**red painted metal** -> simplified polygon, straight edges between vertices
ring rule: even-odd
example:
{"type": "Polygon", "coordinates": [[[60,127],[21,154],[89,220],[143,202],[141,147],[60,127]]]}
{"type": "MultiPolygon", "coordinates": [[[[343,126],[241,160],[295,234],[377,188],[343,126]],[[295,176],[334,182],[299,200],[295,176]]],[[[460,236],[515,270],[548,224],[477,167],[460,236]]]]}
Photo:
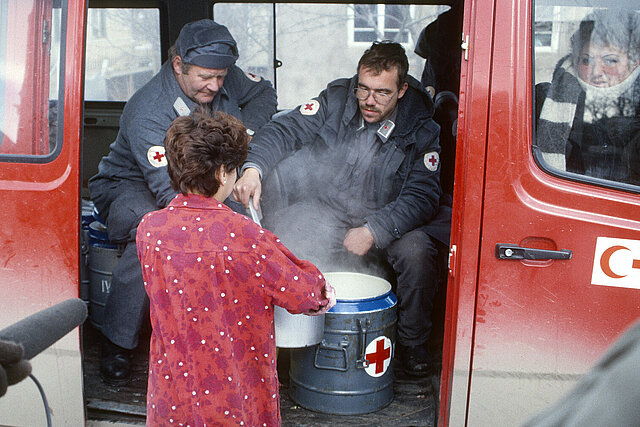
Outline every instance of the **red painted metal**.
{"type": "MultiPolygon", "coordinates": [[[[640,290],[590,285],[590,276],[594,260],[595,239],[600,236],[640,240],[640,205],[638,196],[555,178],[541,171],[532,158],[531,0],[472,0],[465,3],[464,35],[469,37],[468,59],[463,56],[457,143],[451,263],[448,285],[439,425],[483,425],[488,418],[498,425],[515,425],[550,402],[553,396],[582,374],[626,326],[640,315],[640,290]],[[506,261],[495,258],[494,249],[497,242],[548,249],[572,249],[572,260],[538,261],[506,261]]],[[[80,143],[82,126],[83,39],[86,2],[72,0],[68,12],[64,83],[64,121],[62,150],[51,161],[42,163],[0,162],[0,224],[0,291],[0,327],[78,294],[79,264],[80,143]]],[[[46,151],[44,131],[47,121],[42,107],[49,96],[36,78],[25,82],[8,102],[20,102],[20,115],[10,118],[20,121],[20,146],[4,145],[2,154],[42,154],[46,151]]],[[[42,26],[10,31],[7,47],[25,42],[18,32],[29,32],[35,51],[24,59],[28,73],[48,75],[49,58],[34,47],[42,36],[42,26]]],[[[47,8],[33,12],[46,16],[47,8]]]]}
{"type": "Polygon", "coordinates": [[[523,0],[497,0],[494,7],[478,1],[466,10],[465,26],[472,35],[470,64],[463,64],[461,103],[452,243],[456,248],[455,278],[450,276],[447,313],[447,335],[449,347],[444,353],[440,425],[517,425],[556,399],[575,382],[630,323],[640,315],[640,290],[591,285],[596,238],[600,236],[640,240],[640,207],[638,196],[555,178],[540,170],[532,158],[531,3],[523,0]],[[571,260],[537,261],[499,261],[494,254],[496,243],[511,243],[547,249],[569,249],[574,252],[571,260]],[[487,39],[481,38],[484,31],[490,33],[487,39]]]}
{"type": "Polygon", "coordinates": [[[456,164],[451,242],[451,246],[455,248],[455,263],[452,267],[456,277],[449,275],[445,327],[445,343],[443,351],[443,366],[440,399],[439,425],[462,425],[466,417],[469,384],[470,380],[479,247],[481,235],[481,221],[484,186],[485,152],[489,106],[491,59],[493,38],[494,0],[466,2],[463,31],[469,42],[468,59],[462,58],[456,157],[456,164]]]}
{"type": "MultiPolygon", "coordinates": [[[[0,285],[3,295],[0,305],[0,324],[5,325],[78,294],[79,272],[79,199],[80,143],[82,104],[82,87],[84,2],[79,1],[69,8],[67,35],[67,50],[74,53],[66,56],[64,110],[58,113],[64,113],[64,141],[59,155],[50,162],[36,163],[0,162],[0,199],[3,203],[0,212],[0,221],[3,225],[0,235],[0,285]]],[[[32,121],[47,123],[47,118],[42,116],[47,109],[34,108],[30,100],[26,103],[32,121]]],[[[24,34],[14,32],[8,34],[7,46],[19,46],[23,50],[24,34]]],[[[27,79],[24,87],[26,92],[43,93],[42,81],[27,79]]],[[[47,65],[45,72],[48,76],[48,60],[35,55],[33,60],[47,65]]],[[[31,134],[27,140],[39,140],[39,134],[31,134]]],[[[35,21],[34,28],[42,28],[41,21],[35,21]]],[[[13,99],[13,103],[27,98],[23,96],[13,99]]],[[[41,151],[41,147],[36,143],[35,155],[41,151]]],[[[34,101],[46,103],[41,95],[34,101]]],[[[23,31],[34,31],[25,27],[23,31]]],[[[32,63],[27,69],[36,65],[32,63]]]]}

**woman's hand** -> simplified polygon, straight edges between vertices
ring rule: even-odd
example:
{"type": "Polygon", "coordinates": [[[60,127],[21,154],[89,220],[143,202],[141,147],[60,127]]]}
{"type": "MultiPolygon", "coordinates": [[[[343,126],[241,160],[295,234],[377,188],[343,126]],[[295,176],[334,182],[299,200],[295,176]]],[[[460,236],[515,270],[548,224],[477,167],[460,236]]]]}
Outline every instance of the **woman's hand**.
{"type": "Polygon", "coordinates": [[[322,306],[317,310],[311,310],[304,314],[311,316],[316,316],[324,314],[330,310],[336,303],[336,298],[335,289],[327,282],[325,282],[325,286],[323,290],[323,296],[329,301],[323,306],[322,306]]]}

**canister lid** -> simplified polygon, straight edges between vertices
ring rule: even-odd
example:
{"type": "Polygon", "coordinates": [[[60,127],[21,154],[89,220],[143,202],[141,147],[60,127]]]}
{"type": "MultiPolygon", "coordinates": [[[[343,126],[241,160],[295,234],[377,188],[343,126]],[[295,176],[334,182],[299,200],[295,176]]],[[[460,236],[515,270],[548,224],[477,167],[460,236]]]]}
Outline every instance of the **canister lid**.
{"type": "Polygon", "coordinates": [[[90,239],[99,241],[103,241],[108,242],[109,240],[107,229],[105,225],[98,221],[92,221],[89,226],[89,231],[88,231],[90,239]]]}
{"type": "Polygon", "coordinates": [[[358,301],[374,299],[386,294],[390,292],[392,288],[390,283],[385,279],[375,276],[360,273],[350,272],[328,272],[324,273],[325,279],[336,289],[336,296],[338,301],[358,301]]]}

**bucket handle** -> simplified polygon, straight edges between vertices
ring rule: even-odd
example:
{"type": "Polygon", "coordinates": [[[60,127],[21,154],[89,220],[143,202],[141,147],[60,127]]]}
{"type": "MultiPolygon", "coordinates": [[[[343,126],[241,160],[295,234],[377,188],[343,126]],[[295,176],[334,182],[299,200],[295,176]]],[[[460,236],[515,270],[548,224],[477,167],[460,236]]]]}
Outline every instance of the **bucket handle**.
{"type": "Polygon", "coordinates": [[[324,338],[316,348],[315,356],[314,361],[314,366],[319,369],[334,370],[344,372],[348,371],[348,356],[347,349],[349,342],[344,340],[337,344],[330,344],[324,338]],[[318,362],[318,356],[321,350],[326,350],[342,352],[343,359],[344,363],[343,367],[327,365],[324,365],[318,362]]]}
{"type": "Polygon", "coordinates": [[[360,353],[358,358],[356,361],[356,368],[366,369],[369,365],[369,362],[366,358],[367,332],[368,328],[370,325],[370,319],[366,318],[365,320],[359,319],[357,321],[359,330],[358,337],[360,345],[360,353]]]}

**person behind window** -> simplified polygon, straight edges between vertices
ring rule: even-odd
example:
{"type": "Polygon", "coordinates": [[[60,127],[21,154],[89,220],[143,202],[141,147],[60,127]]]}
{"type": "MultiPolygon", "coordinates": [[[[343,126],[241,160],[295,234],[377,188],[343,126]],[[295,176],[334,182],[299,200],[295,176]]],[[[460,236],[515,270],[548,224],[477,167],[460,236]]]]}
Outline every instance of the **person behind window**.
{"type": "Polygon", "coordinates": [[[250,138],[241,122],[230,115],[218,111],[214,116],[204,111],[198,110],[190,116],[177,118],[167,132],[165,143],[171,186],[178,194],[164,209],[147,214],[141,221],[137,233],[137,250],[142,266],[145,289],[149,297],[152,331],[150,350],[147,401],[147,425],[280,425],[278,386],[274,332],[274,303],[294,313],[325,314],[335,303],[335,293],[314,265],[295,257],[276,236],[222,203],[231,193],[236,177],[236,170],[246,158],[250,138]]]}
{"type": "Polygon", "coordinates": [[[146,316],[148,304],[142,283],[140,267],[135,255],[135,234],[137,225],[145,213],[165,207],[177,194],[170,184],[167,173],[164,140],[165,132],[176,117],[188,114],[199,106],[229,113],[242,120],[246,127],[256,130],[267,122],[276,111],[276,92],[268,81],[250,74],[246,74],[234,64],[239,56],[236,42],[226,27],[208,19],[187,23],[182,29],[174,45],[169,50],[170,58],[150,81],[133,95],[124,108],[116,141],[110,145],[110,153],[99,162],[98,173],[89,180],[91,196],[100,215],[106,222],[110,241],[124,246],[123,254],[118,259],[113,269],[111,290],[104,309],[104,319],[101,331],[104,336],[100,370],[103,381],[111,385],[122,385],[130,380],[130,350],[137,346],[141,327],[146,316]]]}
{"type": "Polygon", "coordinates": [[[596,10],[582,20],[578,29],[571,39],[572,53],[561,59],[555,69],[552,81],[543,100],[537,130],[537,144],[545,161],[554,168],[602,179],[640,185],[640,66],[640,14],[636,12],[615,10],[596,10]]]}

